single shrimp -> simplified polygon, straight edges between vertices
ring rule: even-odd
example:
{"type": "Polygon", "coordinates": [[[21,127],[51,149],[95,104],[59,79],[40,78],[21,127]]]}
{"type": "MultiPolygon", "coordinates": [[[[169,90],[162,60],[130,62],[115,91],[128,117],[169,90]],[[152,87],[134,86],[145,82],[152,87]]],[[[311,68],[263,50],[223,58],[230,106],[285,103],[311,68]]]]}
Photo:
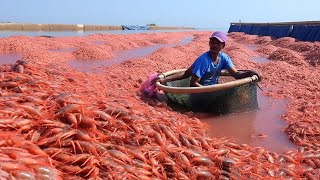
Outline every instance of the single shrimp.
{"type": "Polygon", "coordinates": [[[181,133],[179,133],[179,137],[180,141],[182,144],[183,145],[188,148],[190,148],[191,145],[190,144],[189,140],[186,138],[188,137],[186,137],[181,133]]]}
{"type": "Polygon", "coordinates": [[[166,127],[162,125],[160,125],[160,128],[163,133],[169,138],[173,141],[173,143],[177,145],[179,147],[181,147],[181,144],[179,140],[178,139],[170,129],[169,127],[166,127]]]}
{"type": "Polygon", "coordinates": [[[31,106],[25,105],[16,105],[17,107],[22,109],[27,112],[31,115],[40,117],[44,117],[43,116],[39,110],[31,106]]]}
{"type": "Polygon", "coordinates": [[[161,136],[160,133],[156,132],[154,132],[154,137],[157,144],[161,147],[163,147],[165,145],[164,141],[161,136]]]}
{"type": "Polygon", "coordinates": [[[83,153],[85,149],[86,152],[90,152],[89,153],[94,155],[99,156],[99,155],[95,147],[92,143],[84,141],[76,140],[75,142],[76,146],[77,144],[78,146],[83,153]]]}
{"type": "Polygon", "coordinates": [[[114,118],[107,113],[103,111],[97,110],[93,111],[92,111],[95,115],[102,119],[106,121],[114,121],[114,118]]]}
{"type": "Polygon", "coordinates": [[[206,165],[214,164],[212,160],[210,158],[204,157],[195,157],[193,158],[192,158],[190,162],[195,165],[201,165],[208,166],[206,165]]]}
{"type": "Polygon", "coordinates": [[[70,124],[71,122],[71,127],[73,127],[77,129],[78,127],[78,122],[76,117],[75,114],[71,113],[69,113],[68,115],[67,113],[67,118],[65,119],[67,119],[70,124]]]}
{"type": "MultiPolygon", "coordinates": [[[[111,156],[120,160],[125,161],[131,163],[131,161],[132,159],[125,154],[120,151],[116,150],[108,150],[105,152],[111,155],[111,156]]],[[[103,156],[106,154],[104,153],[102,156],[103,156]]]]}
{"type": "Polygon", "coordinates": [[[9,172],[13,175],[12,176],[18,179],[32,180],[36,180],[35,174],[34,173],[30,171],[20,170],[16,170],[9,172]]]}
{"type": "Polygon", "coordinates": [[[57,117],[61,117],[69,113],[81,112],[82,110],[81,106],[76,104],[69,104],[69,105],[61,107],[57,112],[56,115],[57,117]]]}

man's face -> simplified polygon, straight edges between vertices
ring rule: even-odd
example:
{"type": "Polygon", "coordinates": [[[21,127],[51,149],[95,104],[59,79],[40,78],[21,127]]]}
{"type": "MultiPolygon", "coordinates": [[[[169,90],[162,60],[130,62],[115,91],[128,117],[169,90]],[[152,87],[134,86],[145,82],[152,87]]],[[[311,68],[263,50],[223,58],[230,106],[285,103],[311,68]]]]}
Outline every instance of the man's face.
{"type": "Polygon", "coordinates": [[[213,37],[214,38],[210,38],[209,45],[211,54],[212,53],[219,53],[221,49],[223,49],[225,44],[224,43],[219,41],[217,38],[213,37]]]}

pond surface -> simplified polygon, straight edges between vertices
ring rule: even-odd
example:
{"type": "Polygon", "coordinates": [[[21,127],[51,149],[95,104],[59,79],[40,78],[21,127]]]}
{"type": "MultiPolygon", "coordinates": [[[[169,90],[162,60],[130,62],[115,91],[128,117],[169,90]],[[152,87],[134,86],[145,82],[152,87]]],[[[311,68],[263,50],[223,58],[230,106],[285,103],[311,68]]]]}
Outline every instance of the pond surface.
{"type": "Polygon", "coordinates": [[[19,60],[21,57],[21,55],[15,54],[0,54],[0,65],[5,64],[15,64],[17,60],[19,60]]]}
{"type": "Polygon", "coordinates": [[[298,149],[298,147],[291,142],[288,137],[289,136],[282,131],[286,126],[287,124],[282,118],[281,120],[281,115],[285,113],[284,109],[287,104],[286,100],[276,100],[263,95],[259,89],[257,95],[259,107],[256,111],[226,115],[220,116],[210,114],[200,113],[195,114],[200,120],[208,125],[208,134],[215,137],[226,137],[232,139],[236,142],[242,144],[247,144],[253,146],[257,146],[262,147],[270,151],[281,153],[286,152],[289,150],[298,149]]]}
{"type": "Polygon", "coordinates": [[[103,72],[103,68],[114,64],[118,64],[129,60],[143,58],[151,54],[161,48],[168,47],[173,47],[182,45],[186,45],[192,41],[193,37],[189,37],[182,39],[179,43],[171,44],[158,44],[150,46],[137,48],[128,50],[124,50],[116,52],[116,57],[110,59],[102,60],[84,60],[76,59],[69,61],[68,66],[72,68],[82,72],[101,73],[103,72]]]}

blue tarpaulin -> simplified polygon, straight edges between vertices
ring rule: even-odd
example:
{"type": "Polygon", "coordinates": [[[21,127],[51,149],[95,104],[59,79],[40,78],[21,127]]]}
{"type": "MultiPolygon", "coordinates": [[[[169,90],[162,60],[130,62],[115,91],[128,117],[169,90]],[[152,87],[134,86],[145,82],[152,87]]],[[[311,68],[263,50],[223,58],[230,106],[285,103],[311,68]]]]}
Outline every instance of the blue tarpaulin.
{"type": "Polygon", "coordinates": [[[251,28],[250,32],[249,33],[249,34],[256,35],[258,34],[261,28],[261,26],[259,26],[253,25],[251,28]]]}
{"type": "Polygon", "coordinates": [[[288,37],[291,32],[291,26],[269,26],[269,28],[267,32],[268,35],[273,37],[275,38],[288,37]]]}
{"type": "Polygon", "coordinates": [[[240,30],[240,26],[236,25],[230,25],[228,32],[228,33],[233,32],[239,32],[240,30]]]}
{"type": "Polygon", "coordinates": [[[297,26],[293,26],[293,31],[292,29],[291,37],[295,38],[299,40],[305,41],[306,39],[306,37],[310,29],[311,28],[307,28],[309,27],[305,25],[295,25],[297,26]]]}
{"type": "Polygon", "coordinates": [[[268,35],[268,32],[269,26],[260,26],[259,33],[258,31],[257,35],[264,36],[268,35]]]}
{"type": "Polygon", "coordinates": [[[241,25],[240,30],[240,32],[245,32],[243,33],[249,34],[251,30],[252,26],[250,25],[241,25]]]}
{"type": "Polygon", "coordinates": [[[308,33],[305,38],[306,41],[311,41],[311,42],[319,40],[320,26],[309,26],[309,30],[310,29],[308,33]]]}
{"type": "Polygon", "coordinates": [[[122,25],[122,29],[125,30],[149,30],[149,26],[145,25],[147,26],[132,25],[122,25]]]}
{"type": "Polygon", "coordinates": [[[302,41],[309,41],[311,42],[316,41],[320,41],[320,25],[302,25],[298,24],[298,25],[294,24],[290,25],[291,24],[285,24],[281,25],[277,24],[243,24],[239,23],[241,24],[231,24],[228,32],[243,32],[247,34],[257,35],[262,36],[270,36],[274,38],[290,37],[295,38],[302,41]]]}

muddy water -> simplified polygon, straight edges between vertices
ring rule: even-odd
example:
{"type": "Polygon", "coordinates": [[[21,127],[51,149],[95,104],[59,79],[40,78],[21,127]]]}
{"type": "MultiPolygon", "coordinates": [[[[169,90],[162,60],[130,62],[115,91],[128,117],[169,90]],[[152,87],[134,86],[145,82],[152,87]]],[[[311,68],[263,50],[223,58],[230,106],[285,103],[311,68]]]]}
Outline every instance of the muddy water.
{"type": "Polygon", "coordinates": [[[95,45],[102,45],[106,43],[105,41],[92,41],[91,43],[95,45]]]}
{"type": "Polygon", "coordinates": [[[284,109],[286,105],[286,101],[282,100],[275,100],[267,97],[261,94],[259,89],[258,97],[259,109],[255,111],[251,112],[241,113],[222,116],[215,116],[208,114],[197,114],[196,116],[202,121],[206,123],[209,127],[208,134],[215,137],[225,137],[230,138],[237,142],[241,144],[247,144],[253,146],[257,146],[262,147],[268,150],[277,152],[282,153],[294,149],[299,149],[288,138],[286,134],[281,131],[287,125],[285,121],[281,119],[281,115],[285,113],[284,109]]]}
{"type": "Polygon", "coordinates": [[[71,47],[69,48],[55,49],[54,49],[48,51],[55,52],[72,52],[76,50],[76,48],[71,47]]]}
{"type": "Polygon", "coordinates": [[[253,62],[260,63],[266,63],[271,61],[267,58],[262,56],[255,56],[250,58],[253,62]]]}
{"type": "MultiPolygon", "coordinates": [[[[250,57],[250,60],[254,61],[252,62],[261,63],[266,63],[271,61],[268,58],[261,55],[257,55],[259,56],[254,56],[250,57]]],[[[245,44],[244,46],[248,49],[252,51],[255,51],[261,47],[262,47],[262,45],[252,44],[245,44]]]]}
{"type": "Polygon", "coordinates": [[[0,65],[5,64],[13,64],[18,60],[22,57],[21,56],[17,54],[0,54],[0,65]]]}
{"type": "Polygon", "coordinates": [[[185,45],[191,42],[193,38],[194,37],[183,38],[179,43],[173,44],[159,44],[151,46],[144,47],[116,52],[116,57],[114,58],[109,59],[105,60],[82,60],[74,59],[76,60],[71,60],[68,65],[72,68],[82,72],[102,73],[103,71],[103,67],[105,67],[110,66],[114,64],[118,64],[131,59],[137,59],[145,57],[150,54],[161,48],[168,47],[173,47],[181,45],[185,45]]]}

